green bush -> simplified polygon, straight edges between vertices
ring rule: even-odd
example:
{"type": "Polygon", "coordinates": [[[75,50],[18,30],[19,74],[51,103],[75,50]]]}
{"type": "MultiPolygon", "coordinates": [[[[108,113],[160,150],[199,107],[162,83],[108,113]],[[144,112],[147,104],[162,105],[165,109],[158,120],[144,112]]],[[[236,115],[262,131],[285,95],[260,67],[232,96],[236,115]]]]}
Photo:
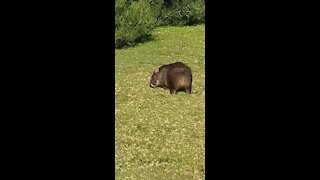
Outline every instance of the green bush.
{"type": "Polygon", "coordinates": [[[116,48],[122,47],[126,45],[131,45],[136,42],[141,41],[151,33],[151,31],[155,26],[156,19],[156,15],[154,11],[150,5],[150,1],[146,0],[132,1],[134,0],[116,0],[115,19],[115,44],[116,48]]]}
{"type": "Polygon", "coordinates": [[[115,45],[117,49],[126,45],[131,45],[136,43],[141,42],[149,38],[152,30],[157,26],[180,26],[196,24],[200,23],[204,23],[205,19],[205,15],[204,0],[116,0],[115,13],[115,45]]]}
{"type": "Polygon", "coordinates": [[[180,26],[196,24],[205,22],[205,4],[204,0],[164,0],[163,6],[161,10],[160,16],[158,18],[158,25],[163,26],[171,25],[172,26],[180,26]]]}

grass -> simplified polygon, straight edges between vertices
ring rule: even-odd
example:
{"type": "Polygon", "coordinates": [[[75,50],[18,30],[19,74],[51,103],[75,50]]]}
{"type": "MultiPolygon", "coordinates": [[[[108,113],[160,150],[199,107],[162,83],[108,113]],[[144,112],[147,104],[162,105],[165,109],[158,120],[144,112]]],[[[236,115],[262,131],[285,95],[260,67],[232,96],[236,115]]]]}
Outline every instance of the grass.
{"type": "Polygon", "coordinates": [[[204,51],[205,43],[204,25],[196,25],[198,26],[175,27],[166,27],[156,29],[153,34],[156,39],[136,46],[132,48],[120,49],[115,49],[115,111],[116,123],[115,148],[116,152],[115,157],[115,175],[116,179],[145,179],[149,180],[158,179],[173,179],[177,180],[200,179],[204,179],[205,141],[205,123],[204,101],[205,95],[205,72],[204,51]],[[193,78],[193,91],[190,96],[181,91],[175,96],[171,96],[168,90],[164,90],[159,88],[154,89],[149,87],[149,82],[153,69],[162,65],[174,62],[179,60],[183,62],[192,68],[193,78]]]}

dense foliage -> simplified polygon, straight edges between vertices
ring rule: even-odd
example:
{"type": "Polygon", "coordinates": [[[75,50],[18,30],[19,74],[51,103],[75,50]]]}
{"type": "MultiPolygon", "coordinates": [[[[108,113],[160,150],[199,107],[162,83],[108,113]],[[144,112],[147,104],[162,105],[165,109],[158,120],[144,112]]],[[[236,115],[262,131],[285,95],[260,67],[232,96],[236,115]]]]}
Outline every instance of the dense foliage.
{"type": "Polygon", "coordinates": [[[204,23],[205,19],[205,17],[204,0],[173,0],[169,1],[164,1],[163,6],[160,10],[159,19],[158,17],[159,22],[158,25],[163,26],[168,26],[166,25],[174,26],[178,26],[191,25],[199,23],[204,23]]]}
{"type": "Polygon", "coordinates": [[[130,45],[147,35],[151,32],[155,25],[155,16],[154,12],[151,8],[148,0],[131,1],[121,0],[116,0],[115,19],[115,43],[116,47],[121,47],[125,45],[130,45]]]}
{"type": "Polygon", "coordinates": [[[142,41],[146,39],[150,36],[151,31],[157,26],[178,26],[191,25],[200,23],[204,23],[205,19],[204,0],[116,0],[115,15],[115,47],[122,47],[126,45],[131,45],[137,42],[142,41]]]}

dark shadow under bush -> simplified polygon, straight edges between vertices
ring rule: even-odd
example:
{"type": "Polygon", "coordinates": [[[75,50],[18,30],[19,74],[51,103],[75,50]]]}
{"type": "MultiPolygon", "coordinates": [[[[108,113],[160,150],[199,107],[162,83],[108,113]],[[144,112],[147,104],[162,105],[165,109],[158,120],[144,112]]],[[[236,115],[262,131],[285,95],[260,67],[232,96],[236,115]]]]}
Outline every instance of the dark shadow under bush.
{"type": "Polygon", "coordinates": [[[120,38],[119,40],[121,41],[117,43],[116,46],[117,49],[124,48],[133,47],[140,43],[142,43],[150,41],[156,40],[151,34],[148,34],[141,36],[135,40],[136,41],[130,43],[122,40],[122,42],[120,38]]]}

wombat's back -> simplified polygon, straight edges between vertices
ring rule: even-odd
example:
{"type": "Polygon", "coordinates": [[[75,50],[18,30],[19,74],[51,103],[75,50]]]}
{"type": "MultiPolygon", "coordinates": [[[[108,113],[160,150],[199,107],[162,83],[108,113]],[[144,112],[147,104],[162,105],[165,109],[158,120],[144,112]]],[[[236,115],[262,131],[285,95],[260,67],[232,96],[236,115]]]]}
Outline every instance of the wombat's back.
{"type": "Polygon", "coordinates": [[[192,76],[191,69],[187,66],[184,64],[180,62],[178,62],[171,64],[167,65],[167,76],[168,86],[170,90],[171,93],[175,93],[178,91],[184,91],[188,93],[191,93],[192,80],[192,76]]]}

